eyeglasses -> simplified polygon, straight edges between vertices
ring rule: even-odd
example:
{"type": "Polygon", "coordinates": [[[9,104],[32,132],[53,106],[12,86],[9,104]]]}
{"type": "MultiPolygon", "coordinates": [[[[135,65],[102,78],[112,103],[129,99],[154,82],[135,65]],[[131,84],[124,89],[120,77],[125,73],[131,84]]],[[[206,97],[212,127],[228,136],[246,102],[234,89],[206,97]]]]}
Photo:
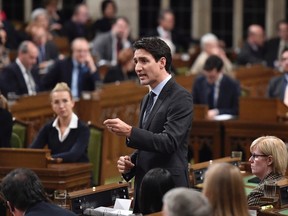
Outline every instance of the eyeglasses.
{"type": "Polygon", "coordinates": [[[268,155],[258,154],[252,153],[250,159],[251,157],[253,161],[254,160],[259,157],[268,157],[268,155]]]}

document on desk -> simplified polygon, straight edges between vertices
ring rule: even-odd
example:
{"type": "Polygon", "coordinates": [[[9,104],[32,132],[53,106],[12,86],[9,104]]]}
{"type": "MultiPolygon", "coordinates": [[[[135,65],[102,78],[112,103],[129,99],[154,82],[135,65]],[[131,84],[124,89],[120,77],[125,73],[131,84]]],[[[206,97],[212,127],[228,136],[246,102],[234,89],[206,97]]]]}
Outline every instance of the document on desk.
{"type": "Polygon", "coordinates": [[[129,210],[129,209],[131,205],[131,200],[129,199],[121,199],[117,198],[116,200],[113,208],[105,207],[99,207],[94,209],[92,208],[87,208],[84,212],[85,215],[102,216],[116,216],[114,215],[121,216],[127,216],[132,214],[133,212],[129,210]]]}
{"type": "Polygon", "coordinates": [[[228,114],[221,114],[216,116],[215,115],[214,120],[220,121],[223,121],[233,119],[235,118],[235,116],[228,114]]]}

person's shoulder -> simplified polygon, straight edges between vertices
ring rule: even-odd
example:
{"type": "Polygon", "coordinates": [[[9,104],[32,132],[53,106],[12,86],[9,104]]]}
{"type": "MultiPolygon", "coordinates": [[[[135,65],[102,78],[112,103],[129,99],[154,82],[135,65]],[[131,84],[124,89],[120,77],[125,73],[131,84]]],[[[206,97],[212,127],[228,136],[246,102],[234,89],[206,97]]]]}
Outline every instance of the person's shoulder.
{"type": "Polygon", "coordinates": [[[31,208],[26,212],[25,216],[37,216],[41,215],[44,216],[48,215],[67,216],[75,216],[77,215],[73,212],[62,208],[52,203],[46,202],[39,202],[31,208]]]}
{"type": "Polygon", "coordinates": [[[277,83],[281,82],[285,80],[285,75],[283,74],[284,75],[276,76],[270,79],[270,84],[277,83]]]}

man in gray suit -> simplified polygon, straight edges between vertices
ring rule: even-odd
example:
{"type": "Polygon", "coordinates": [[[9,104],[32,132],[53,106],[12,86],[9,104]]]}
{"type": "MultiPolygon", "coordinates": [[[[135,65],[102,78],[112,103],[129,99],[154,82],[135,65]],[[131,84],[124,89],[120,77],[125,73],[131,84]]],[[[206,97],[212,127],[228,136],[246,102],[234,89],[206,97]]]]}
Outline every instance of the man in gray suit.
{"type": "Polygon", "coordinates": [[[143,177],[149,170],[157,167],[167,169],[171,174],[176,186],[188,187],[188,162],[187,158],[188,146],[188,137],[190,132],[192,120],[193,101],[190,93],[176,83],[170,73],[170,68],[172,59],[170,49],[166,43],[158,38],[154,37],[152,38],[142,38],[134,43],[135,50],[134,54],[135,70],[142,85],[149,85],[151,89],[150,93],[145,96],[141,104],[140,121],[140,127],[138,128],[127,124],[118,118],[112,119],[107,119],[104,123],[109,130],[117,135],[127,137],[126,145],[137,150],[130,156],[121,156],[118,161],[117,166],[119,171],[128,182],[135,175],[134,212],[139,212],[139,188],[143,177]]]}
{"type": "Polygon", "coordinates": [[[92,49],[92,53],[97,59],[97,63],[100,65],[106,64],[110,65],[114,65],[113,66],[117,64],[118,54],[121,49],[131,47],[131,43],[129,39],[130,29],[129,22],[127,18],[123,17],[118,17],[115,21],[112,27],[111,31],[96,36],[94,40],[93,41],[92,49]]]}
{"type": "Polygon", "coordinates": [[[278,98],[282,101],[288,106],[288,50],[284,50],[281,55],[280,64],[282,68],[283,72],[283,75],[272,78],[269,83],[268,90],[268,97],[271,98],[278,98]]]}

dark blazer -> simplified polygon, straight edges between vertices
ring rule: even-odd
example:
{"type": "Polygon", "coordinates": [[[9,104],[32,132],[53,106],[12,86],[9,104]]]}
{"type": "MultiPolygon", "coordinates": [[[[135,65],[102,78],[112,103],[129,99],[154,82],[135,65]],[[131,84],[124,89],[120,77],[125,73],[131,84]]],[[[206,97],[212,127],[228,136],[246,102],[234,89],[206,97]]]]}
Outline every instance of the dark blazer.
{"type": "Polygon", "coordinates": [[[269,40],[265,43],[265,60],[268,67],[275,68],[274,61],[278,59],[278,52],[280,43],[280,39],[278,36],[277,38],[273,38],[269,40]]]}
{"type": "Polygon", "coordinates": [[[118,66],[111,67],[106,74],[103,81],[105,83],[109,83],[119,81],[130,80],[137,79],[137,75],[135,71],[128,72],[126,75],[122,70],[121,66],[120,65],[116,65],[118,66]]]}
{"type": "Polygon", "coordinates": [[[188,187],[188,162],[187,158],[188,148],[188,137],[190,132],[192,121],[193,100],[190,93],[176,83],[173,78],[166,83],[153,107],[144,127],[142,125],[142,119],[146,107],[148,94],[145,96],[141,104],[140,121],[140,128],[133,127],[131,133],[127,146],[132,148],[137,149],[131,156],[131,160],[136,166],[128,173],[124,175],[125,180],[128,180],[135,176],[135,196],[134,211],[137,212],[139,211],[138,197],[140,185],[144,176],[150,169],[159,167],[167,169],[171,174],[175,183],[176,187],[182,186],[184,187],[188,187]]]}
{"type": "Polygon", "coordinates": [[[78,121],[78,127],[74,129],[70,129],[69,134],[63,142],[59,141],[58,132],[56,128],[52,126],[53,121],[50,122],[43,127],[40,131],[30,147],[31,148],[43,148],[46,144],[51,151],[51,156],[54,158],[62,158],[64,162],[89,162],[87,154],[88,143],[90,134],[88,126],[79,120],[78,121]]]}
{"type": "MultiPolygon", "coordinates": [[[[185,36],[180,34],[175,31],[172,31],[171,33],[172,41],[176,48],[176,52],[180,52],[187,51],[189,46],[190,38],[186,37],[185,36]]],[[[156,36],[156,37],[160,36],[157,28],[149,32],[144,36],[156,36]]]]}
{"type": "Polygon", "coordinates": [[[52,41],[47,41],[45,45],[45,61],[50,60],[54,60],[58,59],[59,53],[58,49],[54,42],[52,41]]]}
{"type": "Polygon", "coordinates": [[[82,37],[86,38],[87,40],[92,38],[89,37],[89,29],[86,25],[80,24],[78,24],[70,20],[69,20],[65,22],[63,28],[63,34],[67,37],[68,37],[69,42],[71,43],[75,38],[82,37]]]}
{"type": "Polygon", "coordinates": [[[10,145],[11,133],[12,135],[13,120],[12,115],[8,110],[0,108],[0,147],[8,147],[12,146],[10,145]]]}
{"type": "MultiPolygon", "coordinates": [[[[219,114],[225,114],[238,115],[239,106],[240,88],[238,83],[226,75],[223,75],[223,77],[220,83],[219,90],[218,100],[215,108],[219,109],[219,114]]],[[[199,75],[196,79],[193,86],[193,90],[192,91],[194,104],[208,104],[208,83],[206,77],[203,75],[199,75]]]]}
{"type": "MultiPolygon", "coordinates": [[[[43,87],[45,90],[49,90],[53,89],[58,82],[66,82],[71,89],[72,76],[73,68],[73,63],[72,58],[67,58],[62,60],[57,61],[44,77],[43,76],[42,83],[43,87]]],[[[100,80],[98,72],[92,74],[90,73],[92,72],[88,71],[84,74],[83,73],[82,82],[82,90],[87,91],[93,91],[95,88],[95,81],[100,80]]]]}
{"type": "Polygon", "coordinates": [[[259,46],[257,51],[253,49],[252,49],[251,45],[247,42],[246,41],[240,51],[240,52],[237,57],[237,64],[241,65],[252,64],[261,64],[265,61],[264,56],[265,55],[264,48],[259,46]]]}
{"type": "Polygon", "coordinates": [[[76,216],[76,214],[68,210],[62,208],[54,204],[46,202],[39,202],[34,205],[26,210],[25,215],[26,216],[40,216],[38,215],[45,216],[50,216],[54,215],[61,216],[76,216]]]}
{"type": "MultiPolygon", "coordinates": [[[[6,98],[8,93],[9,92],[15,92],[16,95],[21,95],[28,94],[28,90],[23,76],[19,66],[18,66],[16,62],[12,63],[6,67],[4,67],[0,73],[0,88],[2,93],[6,98]]],[[[39,72],[38,68],[34,67],[31,71],[31,73],[35,83],[37,92],[43,89],[40,83],[40,79],[39,72]]]]}
{"type": "Polygon", "coordinates": [[[287,83],[285,76],[286,75],[281,75],[283,76],[278,76],[271,79],[268,86],[268,90],[267,94],[269,98],[277,98],[281,100],[281,101],[285,101],[284,100],[285,91],[287,83]]]}

